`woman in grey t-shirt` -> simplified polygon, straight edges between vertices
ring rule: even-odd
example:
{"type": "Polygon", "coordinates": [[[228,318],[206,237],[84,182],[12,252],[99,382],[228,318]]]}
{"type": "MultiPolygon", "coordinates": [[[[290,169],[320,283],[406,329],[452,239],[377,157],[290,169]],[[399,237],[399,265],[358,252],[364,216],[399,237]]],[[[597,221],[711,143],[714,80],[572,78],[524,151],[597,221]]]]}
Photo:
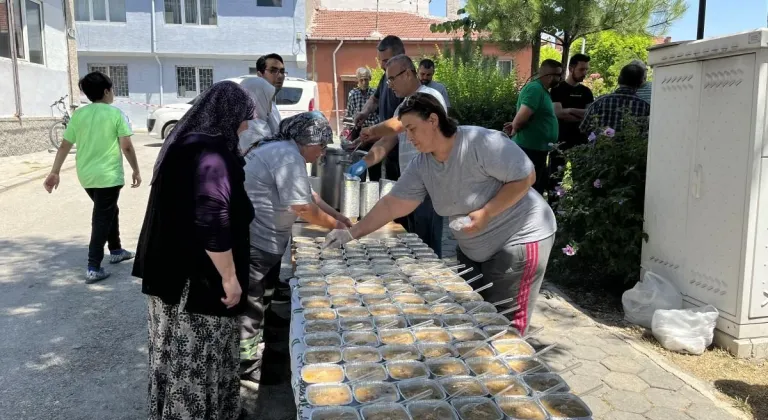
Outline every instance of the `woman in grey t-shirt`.
{"type": "Polygon", "coordinates": [[[401,105],[400,117],[410,140],[420,152],[409,165],[389,195],[382,198],[366,217],[350,229],[334,230],[327,236],[326,245],[339,245],[371,233],[393,220],[414,210],[428,193],[439,215],[449,217],[451,221],[461,217],[468,217],[471,223],[455,233],[459,246],[457,251],[459,262],[475,269],[468,277],[480,272],[485,276],[471,285],[477,288],[493,282],[482,294],[485,299],[492,302],[513,298],[511,302],[499,306],[500,311],[520,305],[509,314],[513,326],[523,332],[527,329],[531,312],[544,276],[556,229],[554,215],[542,196],[530,188],[536,180],[533,165],[522,150],[501,132],[473,126],[459,126],[447,116],[441,105],[432,96],[416,93],[401,105]]]}

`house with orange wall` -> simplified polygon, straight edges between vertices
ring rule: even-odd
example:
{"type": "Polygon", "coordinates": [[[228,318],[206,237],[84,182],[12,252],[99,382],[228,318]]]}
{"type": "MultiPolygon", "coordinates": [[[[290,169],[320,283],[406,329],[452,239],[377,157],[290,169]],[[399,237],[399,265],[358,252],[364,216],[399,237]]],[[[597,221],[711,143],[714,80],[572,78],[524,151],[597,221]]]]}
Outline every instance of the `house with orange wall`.
{"type": "MultiPolygon", "coordinates": [[[[431,33],[430,24],[441,23],[444,19],[406,11],[338,10],[316,8],[312,13],[307,30],[307,78],[318,82],[320,109],[329,119],[336,130],[336,116],[344,117],[348,92],[356,86],[355,71],[362,66],[377,67],[376,46],[385,35],[398,35],[404,42],[407,54],[412,57],[418,57],[435,54],[438,48],[450,47],[456,34],[431,33]]],[[[482,49],[485,55],[498,57],[501,71],[516,70],[518,79],[525,81],[530,77],[531,49],[527,48],[513,53],[504,52],[494,44],[485,44],[482,49]]]]}

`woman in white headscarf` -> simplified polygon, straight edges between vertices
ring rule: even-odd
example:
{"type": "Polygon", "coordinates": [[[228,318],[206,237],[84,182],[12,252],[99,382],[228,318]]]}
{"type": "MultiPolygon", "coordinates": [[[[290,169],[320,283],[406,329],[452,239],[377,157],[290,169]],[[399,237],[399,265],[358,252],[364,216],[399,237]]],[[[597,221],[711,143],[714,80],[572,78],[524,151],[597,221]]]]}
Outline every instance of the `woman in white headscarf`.
{"type": "Polygon", "coordinates": [[[255,108],[253,120],[248,121],[248,128],[239,135],[239,147],[242,154],[245,155],[250,147],[264,138],[274,136],[278,131],[277,121],[272,115],[273,110],[272,103],[276,92],[274,87],[266,80],[260,77],[248,77],[240,85],[248,92],[255,103],[255,108]]]}

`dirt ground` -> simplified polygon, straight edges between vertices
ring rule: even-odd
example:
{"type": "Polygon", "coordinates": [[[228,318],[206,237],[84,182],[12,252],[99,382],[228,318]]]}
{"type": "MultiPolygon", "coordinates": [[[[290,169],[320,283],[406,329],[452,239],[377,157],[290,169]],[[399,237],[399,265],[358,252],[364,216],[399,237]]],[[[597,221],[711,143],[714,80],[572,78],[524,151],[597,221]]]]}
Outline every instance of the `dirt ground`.
{"type": "Polygon", "coordinates": [[[581,286],[558,284],[561,289],[577,304],[596,320],[604,324],[621,329],[623,333],[635,338],[644,345],[662,355],[666,360],[699,379],[709,382],[719,391],[718,397],[758,420],[768,419],[768,361],[762,360],[737,359],[724,350],[713,347],[700,356],[680,354],[666,350],[659,344],[648,330],[628,323],[624,321],[621,303],[621,296],[597,290],[590,290],[581,286]]]}

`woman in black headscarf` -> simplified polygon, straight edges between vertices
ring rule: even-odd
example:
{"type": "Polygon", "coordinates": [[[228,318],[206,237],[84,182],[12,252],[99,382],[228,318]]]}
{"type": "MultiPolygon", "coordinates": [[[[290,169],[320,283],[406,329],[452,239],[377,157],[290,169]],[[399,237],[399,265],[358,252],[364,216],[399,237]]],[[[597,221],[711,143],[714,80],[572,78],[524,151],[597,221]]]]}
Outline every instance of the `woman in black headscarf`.
{"type": "Polygon", "coordinates": [[[142,278],[142,292],[148,295],[149,323],[149,419],[205,419],[230,420],[240,417],[239,382],[239,330],[238,315],[243,311],[245,300],[240,298],[248,283],[249,245],[248,227],[255,214],[244,189],[244,161],[238,151],[238,137],[254,114],[254,104],[246,91],[233,82],[220,82],[205,91],[180,121],[162,147],[155,166],[149,201],[139,241],[133,275],[142,278]]]}

